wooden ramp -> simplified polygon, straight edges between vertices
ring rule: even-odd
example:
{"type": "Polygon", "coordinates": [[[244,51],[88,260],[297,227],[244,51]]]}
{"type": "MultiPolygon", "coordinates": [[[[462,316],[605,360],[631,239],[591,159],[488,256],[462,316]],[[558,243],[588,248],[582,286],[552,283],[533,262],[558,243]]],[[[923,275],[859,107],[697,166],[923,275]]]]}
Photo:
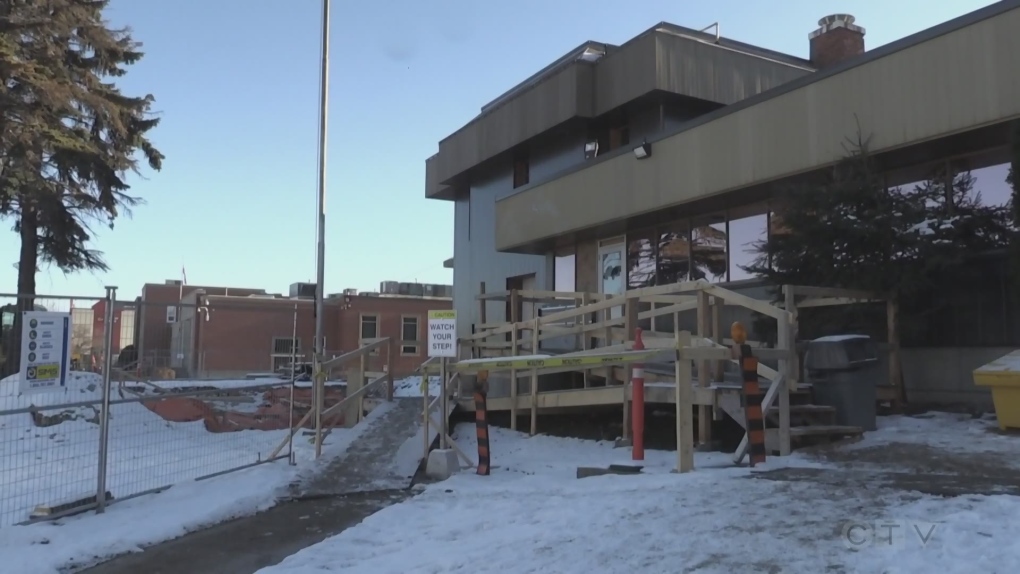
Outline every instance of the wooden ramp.
{"type": "MultiPolygon", "coordinates": [[[[421,398],[396,398],[393,405],[380,416],[368,418],[358,424],[360,432],[343,455],[330,461],[310,477],[292,486],[292,494],[295,498],[326,497],[362,492],[405,489],[410,487],[423,455],[424,435],[422,412],[423,406],[421,398]]],[[[335,431],[327,441],[343,440],[343,434],[335,431]]],[[[435,437],[435,430],[430,426],[430,443],[435,437]]]]}

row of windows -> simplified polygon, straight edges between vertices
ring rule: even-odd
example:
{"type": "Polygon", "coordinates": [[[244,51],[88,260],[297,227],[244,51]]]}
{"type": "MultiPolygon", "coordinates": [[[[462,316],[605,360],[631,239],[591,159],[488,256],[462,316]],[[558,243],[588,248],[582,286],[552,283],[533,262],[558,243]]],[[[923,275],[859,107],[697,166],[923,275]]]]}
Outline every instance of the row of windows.
{"type": "MultiPolygon", "coordinates": [[[[420,317],[416,316],[401,316],[401,338],[404,344],[401,345],[401,355],[417,355],[420,353],[418,344],[419,336],[420,317]],[[406,344],[409,342],[415,342],[412,344],[406,344]]],[[[380,318],[376,315],[361,315],[360,336],[362,340],[378,338],[380,331],[380,318]]]]}
{"type": "MultiPolygon", "coordinates": [[[[616,292],[623,288],[633,289],[682,281],[703,279],[713,282],[739,281],[754,278],[744,268],[752,264],[759,256],[758,247],[771,236],[783,232],[781,220],[768,209],[767,203],[695,219],[679,221],[668,225],[627,234],[625,238],[600,242],[597,264],[598,290],[605,292],[616,292]]],[[[969,193],[986,205],[999,206],[1009,203],[1011,191],[1005,181],[1009,165],[1001,164],[972,171],[973,188],[969,193]]],[[[556,257],[554,275],[554,289],[560,291],[575,291],[575,253],[567,253],[556,257]]],[[[587,275],[593,271],[583,269],[579,275],[587,275]]],[[[909,190],[914,184],[899,186],[909,190]]]]}
{"type": "MultiPolygon", "coordinates": [[[[420,354],[419,339],[420,316],[401,316],[401,338],[402,342],[400,350],[402,356],[416,356],[420,354]]],[[[378,315],[362,314],[360,320],[360,341],[379,338],[380,328],[380,319],[378,315]]],[[[289,337],[273,337],[273,356],[288,357],[295,352],[300,353],[301,346],[300,338],[293,340],[289,337]]]]}

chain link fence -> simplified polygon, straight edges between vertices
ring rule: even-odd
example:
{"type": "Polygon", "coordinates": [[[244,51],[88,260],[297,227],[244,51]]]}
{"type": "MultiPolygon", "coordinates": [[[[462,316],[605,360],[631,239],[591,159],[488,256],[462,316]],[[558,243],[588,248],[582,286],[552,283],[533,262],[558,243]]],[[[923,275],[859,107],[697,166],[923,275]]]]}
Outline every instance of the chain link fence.
{"type": "MultiPolygon", "coordinates": [[[[0,527],[43,519],[51,519],[160,490],[183,481],[199,479],[293,456],[290,428],[312,407],[311,391],[312,321],[293,304],[219,307],[196,299],[159,304],[117,300],[112,291],[106,298],[32,297],[0,294],[1,327],[0,344],[0,527]],[[24,310],[59,312],[67,319],[66,344],[60,349],[71,368],[63,386],[32,390],[25,383],[43,372],[27,349],[49,345],[28,328],[24,310]],[[30,376],[22,380],[22,360],[30,376]]],[[[327,384],[326,403],[342,398],[342,386],[327,384]]]]}

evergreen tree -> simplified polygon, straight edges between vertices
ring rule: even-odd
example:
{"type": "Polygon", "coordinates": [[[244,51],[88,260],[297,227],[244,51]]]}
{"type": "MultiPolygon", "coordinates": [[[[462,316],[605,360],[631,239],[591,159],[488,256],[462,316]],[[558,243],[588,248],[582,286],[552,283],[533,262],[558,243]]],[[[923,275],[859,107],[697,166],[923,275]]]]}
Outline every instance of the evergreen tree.
{"type": "MultiPolygon", "coordinates": [[[[135,97],[121,93],[114,81],[143,56],[128,29],[111,29],[102,17],[109,0],[0,0],[0,211],[0,217],[10,218],[21,240],[17,292],[35,295],[35,276],[40,262],[53,264],[65,272],[108,269],[100,253],[89,247],[94,222],[112,226],[116,218],[141,200],[128,194],[127,174],[137,170],[140,159],[153,169],[160,169],[164,157],[148,140],[147,133],[159,123],[151,114],[152,96],[135,97]]],[[[21,309],[32,309],[32,299],[21,300],[21,309]]]]}
{"type": "MultiPolygon", "coordinates": [[[[848,154],[820,184],[791,189],[782,196],[776,208],[780,231],[756,246],[758,257],[745,270],[768,279],[774,285],[794,284],[827,286],[866,291],[900,299],[904,314],[915,318],[938,310],[939,302],[931,296],[953,279],[953,271],[971,255],[1007,246],[1013,235],[1009,208],[983,205],[971,173],[948,174],[942,169],[931,174],[930,178],[909,189],[887,189],[862,137],[848,145],[848,154]]],[[[878,313],[850,306],[814,311],[816,318],[840,329],[867,330],[869,323],[885,323],[878,313]]]]}

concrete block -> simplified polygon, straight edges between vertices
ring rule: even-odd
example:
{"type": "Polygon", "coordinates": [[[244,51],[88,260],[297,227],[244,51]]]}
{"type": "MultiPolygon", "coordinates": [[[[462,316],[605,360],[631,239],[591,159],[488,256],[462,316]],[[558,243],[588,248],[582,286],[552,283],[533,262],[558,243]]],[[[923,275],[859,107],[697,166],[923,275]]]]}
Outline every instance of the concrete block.
{"type": "Polygon", "coordinates": [[[614,444],[614,448],[631,448],[633,445],[632,440],[630,439],[617,438],[614,444]]]}
{"type": "Polygon", "coordinates": [[[577,467],[576,477],[579,479],[590,477],[608,475],[627,475],[631,476],[641,474],[640,467],[625,467],[621,465],[612,465],[608,468],[588,467],[577,467]]]}
{"type": "Polygon", "coordinates": [[[459,471],[459,462],[458,457],[455,451],[451,449],[446,450],[436,449],[429,453],[426,465],[426,476],[434,480],[446,480],[459,471]]]}

